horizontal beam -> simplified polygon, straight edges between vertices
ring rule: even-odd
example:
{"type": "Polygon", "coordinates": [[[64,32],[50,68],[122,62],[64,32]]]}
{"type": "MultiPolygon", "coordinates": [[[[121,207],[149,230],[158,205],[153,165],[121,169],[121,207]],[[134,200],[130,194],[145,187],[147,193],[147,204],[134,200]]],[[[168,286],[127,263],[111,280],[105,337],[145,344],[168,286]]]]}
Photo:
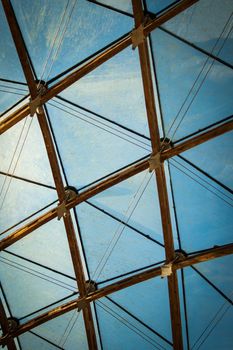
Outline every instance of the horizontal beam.
{"type": "Polygon", "coordinates": [[[208,131],[194,137],[186,141],[179,144],[172,148],[162,152],[161,156],[161,160],[163,161],[170,158],[175,156],[190,149],[199,145],[214,138],[232,130],[233,130],[233,120],[229,121],[216,127],[208,131]]]}
{"type": "MultiPolygon", "coordinates": [[[[100,289],[94,292],[90,293],[85,297],[76,299],[76,300],[68,302],[53,309],[43,314],[38,316],[24,324],[20,325],[17,329],[8,336],[10,337],[15,337],[28,331],[48,321],[64,314],[69,311],[74,310],[78,308],[84,308],[86,304],[94,301],[111,294],[134,285],[145,281],[155,277],[161,276],[161,267],[163,266],[159,266],[124,279],[108,286],[100,289]]],[[[185,256],[182,260],[178,260],[173,263],[172,268],[173,272],[186,267],[213,259],[228,255],[233,254],[233,243],[227,245],[211,248],[206,251],[186,257],[185,256]]],[[[0,344],[3,344],[6,339],[4,341],[0,339],[0,344]]]]}
{"type": "MultiPolygon", "coordinates": [[[[71,85],[95,69],[132,44],[132,34],[130,34],[125,37],[117,42],[109,48],[79,68],[78,68],[64,78],[49,89],[45,93],[41,98],[41,102],[45,103],[71,85]]],[[[151,20],[151,22],[144,26],[144,35],[149,35],[150,32],[192,5],[199,0],[183,0],[173,7],[155,19],[151,20]]],[[[0,122],[0,134],[4,133],[7,130],[25,117],[30,114],[30,109],[29,104],[26,104],[17,111],[0,122]]]]}

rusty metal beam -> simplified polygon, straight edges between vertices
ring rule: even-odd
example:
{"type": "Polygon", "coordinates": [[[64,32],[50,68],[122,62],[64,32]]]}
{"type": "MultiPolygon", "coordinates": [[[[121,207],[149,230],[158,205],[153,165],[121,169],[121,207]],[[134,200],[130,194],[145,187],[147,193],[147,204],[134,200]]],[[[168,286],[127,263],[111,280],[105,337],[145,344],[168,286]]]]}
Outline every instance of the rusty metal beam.
{"type": "MultiPolygon", "coordinates": [[[[114,283],[88,294],[87,296],[68,302],[42,314],[19,326],[16,331],[12,332],[10,335],[11,337],[15,337],[28,331],[48,321],[64,314],[72,310],[79,308],[83,308],[87,304],[106,296],[139,283],[149,280],[149,279],[161,276],[162,272],[162,265],[156,267],[134,275],[114,283]]],[[[199,253],[174,261],[172,268],[173,273],[178,270],[189,266],[214,259],[233,254],[233,243],[227,245],[215,247],[199,253]]],[[[0,339],[0,344],[4,344],[6,340],[0,339]]]]}
{"type": "MultiPolygon", "coordinates": [[[[146,38],[140,36],[140,29],[145,21],[142,3],[141,0],[132,0],[133,10],[135,22],[135,31],[137,36],[139,36],[138,43],[138,47],[144,92],[146,108],[152,146],[153,154],[159,154],[160,150],[160,140],[158,123],[158,119],[156,111],[151,69],[150,64],[149,50],[146,38]]],[[[164,165],[161,163],[155,170],[156,181],[157,185],[164,239],[166,258],[167,262],[173,261],[175,257],[173,238],[169,204],[165,174],[164,165]]],[[[178,284],[176,271],[172,275],[168,277],[168,284],[170,307],[171,322],[173,339],[173,345],[175,350],[183,350],[182,330],[178,284]]]]}
{"type": "MultiPolygon", "coordinates": [[[[34,78],[28,57],[25,44],[12,7],[9,0],[2,0],[5,13],[17,51],[29,89],[32,99],[36,98],[38,93],[37,88],[37,84],[34,78]]],[[[36,112],[46,148],[47,153],[60,203],[65,202],[65,191],[57,157],[51,134],[45,113],[44,108],[40,107],[36,112]]],[[[73,223],[69,209],[63,217],[71,256],[75,273],[77,284],[79,291],[80,297],[85,297],[87,292],[86,290],[85,277],[80,253],[73,223]]],[[[97,344],[94,323],[90,303],[83,310],[83,314],[86,331],[89,347],[92,350],[97,350],[97,344]]]]}
{"type": "MultiPolygon", "coordinates": [[[[0,298],[0,323],[3,335],[4,336],[6,336],[9,332],[9,325],[5,311],[2,302],[0,298]]],[[[17,350],[15,343],[13,338],[9,337],[6,342],[6,343],[8,350],[17,350]]]]}
{"type": "MultiPolygon", "coordinates": [[[[98,55],[94,58],[79,68],[75,70],[63,79],[49,89],[42,97],[41,102],[45,103],[49,100],[80,79],[123,50],[132,44],[132,33],[123,38],[102,53],[98,55]]],[[[144,26],[143,30],[144,34],[147,35],[153,30],[161,25],[193,4],[199,0],[181,0],[178,4],[167,11],[158,17],[154,19],[149,23],[144,26]]],[[[11,127],[28,115],[29,115],[30,111],[29,104],[22,106],[20,111],[17,111],[0,122],[0,135],[6,131],[11,127]]]]}

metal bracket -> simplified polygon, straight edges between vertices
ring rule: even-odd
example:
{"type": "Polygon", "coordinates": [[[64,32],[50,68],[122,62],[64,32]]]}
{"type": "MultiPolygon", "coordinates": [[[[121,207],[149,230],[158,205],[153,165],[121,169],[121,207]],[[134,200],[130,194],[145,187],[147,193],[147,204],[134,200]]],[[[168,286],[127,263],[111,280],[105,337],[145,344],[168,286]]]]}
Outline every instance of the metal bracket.
{"type": "Polygon", "coordinates": [[[75,187],[69,186],[65,188],[65,198],[63,202],[58,205],[57,210],[57,216],[59,221],[62,217],[63,217],[67,216],[68,210],[67,212],[66,205],[68,203],[77,197],[78,193],[75,187]]]}
{"type": "Polygon", "coordinates": [[[167,263],[169,264],[164,264],[161,268],[161,278],[163,278],[171,275],[172,273],[172,263],[167,263]]]}
{"type": "Polygon", "coordinates": [[[131,35],[132,42],[132,46],[133,50],[140,44],[145,40],[144,29],[144,27],[141,23],[141,25],[132,31],[132,37],[131,35]]]}
{"type": "Polygon", "coordinates": [[[78,312],[80,312],[85,306],[86,308],[86,301],[85,300],[82,300],[78,301],[78,312]]]}
{"type": "Polygon", "coordinates": [[[38,95],[34,100],[30,99],[29,105],[30,111],[30,116],[32,117],[36,112],[40,113],[41,111],[40,112],[41,104],[41,95],[38,95]]]}
{"type": "Polygon", "coordinates": [[[67,215],[66,202],[64,201],[59,205],[57,207],[57,215],[59,221],[62,217],[67,215]]]}
{"type": "Polygon", "coordinates": [[[156,169],[160,167],[161,165],[160,153],[158,153],[156,154],[151,156],[151,158],[149,160],[149,172],[151,172],[156,169]]]}

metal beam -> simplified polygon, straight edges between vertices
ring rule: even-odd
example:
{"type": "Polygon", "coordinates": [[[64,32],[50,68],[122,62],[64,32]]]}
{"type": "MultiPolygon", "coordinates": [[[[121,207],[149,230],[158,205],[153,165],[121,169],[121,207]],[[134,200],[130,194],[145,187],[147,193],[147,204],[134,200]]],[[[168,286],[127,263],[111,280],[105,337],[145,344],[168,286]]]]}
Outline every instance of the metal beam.
{"type": "MultiPolygon", "coordinates": [[[[36,98],[38,94],[36,81],[34,79],[33,72],[30,66],[30,62],[28,58],[26,47],[12,7],[9,0],[2,0],[6,17],[9,25],[16,48],[23,70],[25,77],[27,81],[32,99],[36,98]]],[[[57,157],[50,130],[43,106],[36,113],[44,141],[57,192],[60,203],[65,202],[65,191],[57,157]]],[[[86,292],[85,276],[83,268],[82,261],[72,220],[69,209],[63,217],[63,218],[68,240],[70,252],[72,260],[80,296],[85,298],[86,292]]],[[[92,350],[97,350],[97,344],[94,324],[90,304],[83,309],[84,322],[86,330],[89,347],[92,350]]]]}
{"type": "MultiPolygon", "coordinates": [[[[42,103],[45,103],[49,100],[80,79],[123,50],[132,44],[132,34],[129,34],[124,38],[120,40],[103,52],[95,57],[85,64],[68,75],[45,92],[41,99],[42,103]]],[[[158,17],[154,19],[143,28],[144,35],[149,35],[150,32],[164,23],[189,7],[193,4],[199,0],[181,0],[178,4],[173,7],[158,17]]],[[[25,104],[20,110],[15,112],[11,115],[4,119],[0,124],[0,134],[6,131],[11,127],[28,115],[30,114],[29,104],[25,104]]]]}
{"type": "MultiPolygon", "coordinates": [[[[144,92],[147,115],[153,152],[155,155],[159,153],[160,149],[160,138],[158,124],[158,119],[156,111],[150,62],[148,45],[146,39],[142,40],[138,46],[140,61],[144,92]]],[[[166,181],[165,175],[164,164],[160,164],[155,170],[158,193],[162,223],[166,257],[167,261],[170,262],[174,260],[175,256],[171,221],[169,204],[166,181]]],[[[182,350],[183,348],[182,334],[179,292],[176,271],[170,276],[168,278],[168,284],[170,307],[171,322],[173,339],[173,345],[175,350],[182,350]]],[[[141,0],[132,0],[136,31],[138,30],[145,20],[141,0]]]]}
{"type": "MultiPolygon", "coordinates": [[[[18,326],[17,330],[10,334],[11,337],[15,337],[28,331],[48,321],[64,314],[72,310],[79,308],[83,308],[86,304],[94,301],[111,294],[134,285],[148,280],[155,277],[161,276],[162,272],[162,265],[159,266],[140,273],[139,273],[107,286],[88,294],[86,297],[76,299],[76,300],[68,302],[57,307],[32,319],[26,323],[18,326]]],[[[191,256],[185,257],[180,260],[176,260],[172,265],[172,270],[173,272],[186,267],[213,259],[221,257],[228,255],[233,254],[233,243],[227,245],[216,247],[209,249],[201,253],[193,254],[191,256]]],[[[0,338],[0,345],[5,343],[8,338],[4,339],[6,340],[0,338]]]]}

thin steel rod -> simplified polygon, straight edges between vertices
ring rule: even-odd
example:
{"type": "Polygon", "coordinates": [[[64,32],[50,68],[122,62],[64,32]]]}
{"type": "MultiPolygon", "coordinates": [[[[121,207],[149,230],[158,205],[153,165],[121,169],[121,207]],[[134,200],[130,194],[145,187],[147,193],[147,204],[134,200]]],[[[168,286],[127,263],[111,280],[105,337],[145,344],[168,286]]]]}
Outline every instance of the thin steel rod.
{"type": "Polygon", "coordinates": [[[218,180],[202,169],[186,158],[180,155],[177,156],[184,161],[184,162],[188,164],[199,172],[206,176],[208,178],[212,181],[216,183],[217,185],[221,187],[225,190],[231,194],[233,194],[233,190],[218,180]]]}
{"type": "Polygon", "coordinates": [[[59,96],[54,97],[66,103],[84,111],[93,115],[100,119],[104,120],[125,130],[136,135],[149,141],[150,141],[150,138],[136,131],[121,124],[102,115],[84,107],[78,104],[68,100],[63,97],[59,96]]]}
{"type": "Polygon", "coordinates": [[[163,27],[159,27],[159,31],[160,30],[166,33],[170,36],[171,36],[184,43],[198,51],[205,55],[206,55],[217,62],[231,69],[233,69],[233,65],[225,61],[211,53],[196,45],[190,42],[186,39],[182,37],[163,27]]]}

